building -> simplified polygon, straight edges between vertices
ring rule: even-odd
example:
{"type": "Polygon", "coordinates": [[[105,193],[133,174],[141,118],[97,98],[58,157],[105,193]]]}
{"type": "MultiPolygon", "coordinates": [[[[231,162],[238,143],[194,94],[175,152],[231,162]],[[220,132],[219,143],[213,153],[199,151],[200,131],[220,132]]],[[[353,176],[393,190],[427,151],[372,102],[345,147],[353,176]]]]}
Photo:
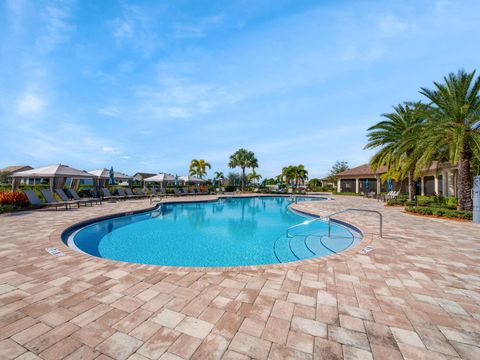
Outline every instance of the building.
{"type": "MultiPolygon", "coordinates": [[[[16,165],[14,166],[9,166],[2,169],[0,169],[0,183],[10,183],[12,182],[11,175],[16,172],[24,171],[34,169],[30,166],[26,165],[16,165]]],[[[31,179],[22,179],[22,183],[29,184],[31,179]]]]}
{"type": "Polygon", "coordinates": [[[137,172],[137,173],[133,175],[133,181],[136,182],[141,182],[146,178],[151,177],[156,175],[155,173],[151,173],[137,172]]]}
{"type": "MultiPolygon", "coordinates": [[[[443,163],[433,162],[429,169],[425,169],[416,183],[417,191],[417,195],[434,195],[457,196],[457,189],[458,167],[447,163],[443,163]]],[[[373,192],[378,193],[389,191],[387,181],[381,181],[381,176],[387,172],[385,166],[374,172],[368,163],[337,174],[337,191],[342,192],[369,193],[373,192]]],[[[407,180],[399,183],[392,180],[392,189],[396,191],[407,192],[407,180]]]]}

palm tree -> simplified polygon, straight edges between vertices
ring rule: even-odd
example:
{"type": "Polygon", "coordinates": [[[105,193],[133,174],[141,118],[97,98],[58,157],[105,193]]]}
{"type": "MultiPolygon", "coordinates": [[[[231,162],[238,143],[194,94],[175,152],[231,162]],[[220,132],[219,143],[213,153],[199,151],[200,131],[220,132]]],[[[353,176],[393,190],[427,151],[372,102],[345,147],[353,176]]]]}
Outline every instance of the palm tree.
{"type": "Polygon", "coordinates": [[[305,168],[304,165],[300,164],[302,165],[294,166],[294,170],[296,187],[298,188],[301,182],[303,184],[308,178],[308,172],[305,168]]]}
{"type": "Polygon", "coordinates": [[[417,154],[418,142],[421,137],[426,111],[425,105],[418,103],[404,103],[393,107],[394,112],[381,115],[386,119],[378,123],[368,129],[368,137],[369,141],[364,149],[369,149],[380,148],[370,161],[371,166],[375,170],[381,167],[385,166],[388,171],[394,171],[398,172],[400,179],[408,177],[408,185],[409,199],[411,200],[415,194],[416,190],[414,179],[415,178],[416,160],[419,158],[413,155],[417,154]]]}
{"type": "Polygon", "coordinates": [[[200,178],[207,174],[206,170],[207,166],[210,170],[211,169],[211,165],[209,163],[202,159],[196,160],[198,159],[193,159],[190,164],[190,166],[189,171],[190,175],[196,175],[200,178]]]}
{"type": "Polygon", "coordinates": [[[314,190],[322,186],[322,181],[319,179],[317,178],[313,178],[309,180],[308,187],[313,190],[314,190]]]}
{"type": "Polygon", "coordinates": [[[287,185],[291,185],[293,179],[294,181],[295,177],[295,170],[294,166],[288,165],[290,166],[283,167],[282,170],[281,174],[277,176],[278,179],[283,182],[287,185]]]}
{"type": "Polygon", "coordinates": [[[259,181],[262,177],[261,175],[256,173],[255,168],[253,168],[251,173],[247,175],[247,178],[248,182],[253,182],[255,183],[259,181]]]}
{"type": "Polygon", "coordinates": [[[258,161],[253,152],[242,148],[233,153],[230,157],[229,166],[231,168],[240,167],[242,170],[242,191],[246,190],[245,189],[245,168],[254,168],[258,167],[258,161]]]}
{"type": "Polygon", "coordinates": [[[471,196],[472,183],[471,170],[472,160],[480,155],[480,76],[475,79],[475,71],[470,73],[460,70],[457,74],[451,73],[444,80],[442,84],[434,82],[435,90],[424,88],[419,92],[431,101],[431,109],[427,125],[426,136],[422,139],[421,156],[419,165],[424,167],[430,165],[442,152],[447,155],[450,162],[454,165],[458,164],[458,202],[459,210],[472,210],[473,206],[471,196]]]}
{"type": "Polygon", "coordinates": [[[216,171],[214,174],[214,178],[213,180],[214,184],[217,182],[221,184],[221,183],[225,178],[224,173],[222,172],[216,171]]]}

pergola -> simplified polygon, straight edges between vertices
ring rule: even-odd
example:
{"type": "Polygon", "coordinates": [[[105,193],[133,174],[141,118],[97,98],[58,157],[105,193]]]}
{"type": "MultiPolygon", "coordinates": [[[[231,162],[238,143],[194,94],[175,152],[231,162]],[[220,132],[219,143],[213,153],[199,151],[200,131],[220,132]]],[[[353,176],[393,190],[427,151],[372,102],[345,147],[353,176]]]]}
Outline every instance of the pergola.
{"type": "Polygon", "coordinates": [[[207,181],[193,176],[187,175],[184,176],[181,176],[177,179],[185,184],[190,183],[199,184],[204,183],[207,181]]]}
{"type": "Polygon", "coordinates": [[[160,174],[150,177],[144,179],[144,183],[151,182],[155,182],[160,183],[162,187],[164,183],[175,181],[175,177],[172,175],[164,173],[160,173],[160,174]]]}
{"type": "Polygon", "coordinates": [[[76,169],[63,164],[58,164],[24,171],[16,172],[12,174],[12,190],[18,190],[22,178],[36,178],[49,179],[50,188],[51,190],[63,188],[67,179],[72,179],[71,187],[74,189],[78,189],[81,179],[89,179],[93,178],[92,174],[85,171],[76,169]]]}
{"type": "MultiPolygon", "coordinates": [[[[94,183],[94,187],[99,188],[106,186],[105,185],[108,181],[110,177],[110,170],[103,168],[105,169],[101,169],[90,171],[89,170],[89,174],[93,175],[94,183]]],[[[130,184],[133,180],[133,177],[123,173],[119,172],[114,172],[114,179],[118,181],[128,181],[130,184]]]]}

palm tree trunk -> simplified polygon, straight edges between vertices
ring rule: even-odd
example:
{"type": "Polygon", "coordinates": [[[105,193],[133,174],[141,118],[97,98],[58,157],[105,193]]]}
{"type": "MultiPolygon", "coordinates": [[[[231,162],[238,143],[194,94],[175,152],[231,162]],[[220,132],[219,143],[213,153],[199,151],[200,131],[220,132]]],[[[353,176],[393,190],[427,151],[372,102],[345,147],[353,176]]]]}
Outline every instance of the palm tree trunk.
{"type": "Polygon", "coordinates": [[[414,179],[414,171],[413,169],[409,171],[408,178],[408,196],[410,201],[414,199],[413,198],[416,194],[416,185],[414,179]]]}
{"type": "Polygon", "coordinates": [[[245,169],[246,168],[242,167],[242,192],[246,191],[245,190],[245,169]]]}
{"type": "Polygon", "coordinates": [[[470,169],[472,154],[469,150],[463,150],[460,156],[458,172],[458,206],[459,210],[465,210],[472,211],[473,205],[471,196],[472,184],[472,179],[470,169]]]}

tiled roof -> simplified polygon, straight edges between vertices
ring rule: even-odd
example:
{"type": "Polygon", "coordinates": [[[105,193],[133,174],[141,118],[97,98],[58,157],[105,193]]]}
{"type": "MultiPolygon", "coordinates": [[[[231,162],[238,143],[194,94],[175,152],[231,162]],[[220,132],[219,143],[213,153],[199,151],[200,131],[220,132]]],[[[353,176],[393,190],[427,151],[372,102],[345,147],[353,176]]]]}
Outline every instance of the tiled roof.
{"type": "MultiPolygon", "coordinates": [[[[349,169],[337,174],[336,176],[339,177],[363,176],[371,176],[380,175],[386,172],[388,168],[384,167],[381,167],[375,171],[371,168],[370,164],[364,164],[350,169],[349,169]]],[[[435,170],[439,167],[437,166],[439,165],[437,161],[433,161],[429,169],[425,169],[428,170],[435,170]]]]}
{"type": "Polygon", "coordinates": [[[15,166],[9,166],[2,169],[0,169],[0,173],[6,173],[8,174],[13,173],[18,171],[29,170],[34,169],[30,166],[26,165],[17,165],[15,166]]]}
{"type": "Polygon", "coordinates": [[[381,174],[386,172],[386,167],[382,167],[375,172],[373,170],[370,165],[371,164],[366,164],[346,170],[336,175],[337,177],[356,176],[374,176],[377,174],[381,174]]]}

